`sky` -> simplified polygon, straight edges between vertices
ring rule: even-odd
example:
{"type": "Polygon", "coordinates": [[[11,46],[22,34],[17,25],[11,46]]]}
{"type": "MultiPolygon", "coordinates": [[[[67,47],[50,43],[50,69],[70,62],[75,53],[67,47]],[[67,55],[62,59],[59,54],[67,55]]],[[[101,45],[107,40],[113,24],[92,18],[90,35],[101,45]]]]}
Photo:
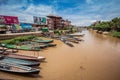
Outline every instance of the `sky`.
{"type": "Polygon", "coordinates": [[[0,0],[0,15],[17,16],[18,16],[20,22],[24,22],[33,23],[33,16],[44,17],[45,17],[50,14],[63,17],[63,19],[67,19],[71,21],[72,23],[72,25],[81,26],[88,26],[94,22],[99,20],[106,21],[110,20],[116,17],[120,17],[120,0],[0,0]]]}

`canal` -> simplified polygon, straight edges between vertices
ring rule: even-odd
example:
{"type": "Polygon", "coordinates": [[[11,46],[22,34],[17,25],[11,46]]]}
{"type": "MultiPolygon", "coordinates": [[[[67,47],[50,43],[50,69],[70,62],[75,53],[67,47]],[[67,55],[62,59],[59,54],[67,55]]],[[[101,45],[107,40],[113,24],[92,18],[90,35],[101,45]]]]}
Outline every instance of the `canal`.
{"type": "Polygon", "coordinates": [[[78,44],[74,44],[75,47],[70,47],[66,45],[60,41],[59,40],[55,40],[55,43],[57,43],[57,46],[46,49],[39,52],[20,51],[18,52],[21,54],[31,55],[38,56],[42,56],[46,57],[46,62],[42,63],[41,63],[40,67],[41,71],[39,74],[39,76],[34,75],[34,76],[12,74],[0,71],[0,78],[7,78],[17,80],[120,80],[120,39],[115,38],[108,36],[95,33],[95,31],[91,31],[85,30],[81,33],[84,33],[85,35],[85,36],[81,38],[85,41],[83,41],[78,44]]]}

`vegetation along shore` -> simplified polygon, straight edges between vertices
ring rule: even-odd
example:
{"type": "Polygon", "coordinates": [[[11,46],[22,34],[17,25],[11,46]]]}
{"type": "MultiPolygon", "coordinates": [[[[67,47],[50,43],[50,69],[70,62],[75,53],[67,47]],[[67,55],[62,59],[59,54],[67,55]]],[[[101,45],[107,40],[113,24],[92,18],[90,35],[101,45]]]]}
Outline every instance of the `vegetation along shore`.
{"type": "Polygon", "coordinates": [[[116,37],[120,38],[120,18],[117,18],[117,17],[109,21],[98,21],[94,23],[90,26],[88,27],[93,29],[98,31],[97,32],[97,33],[101,33],[100,34],[108,32],[108,34],[114,37],[116,37]]]}

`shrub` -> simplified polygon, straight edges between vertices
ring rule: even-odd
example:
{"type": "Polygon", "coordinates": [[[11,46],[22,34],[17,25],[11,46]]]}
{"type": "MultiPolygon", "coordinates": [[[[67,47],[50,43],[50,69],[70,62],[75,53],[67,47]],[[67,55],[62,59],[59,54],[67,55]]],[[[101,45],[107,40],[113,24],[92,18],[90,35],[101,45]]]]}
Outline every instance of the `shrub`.
{"type": "Polygon", "coordinates": [[[110,32],[110,35],[114,37],[119,37],[120,39],[120,32],[115,31],[111,31],[113,32],[110,32]]]}

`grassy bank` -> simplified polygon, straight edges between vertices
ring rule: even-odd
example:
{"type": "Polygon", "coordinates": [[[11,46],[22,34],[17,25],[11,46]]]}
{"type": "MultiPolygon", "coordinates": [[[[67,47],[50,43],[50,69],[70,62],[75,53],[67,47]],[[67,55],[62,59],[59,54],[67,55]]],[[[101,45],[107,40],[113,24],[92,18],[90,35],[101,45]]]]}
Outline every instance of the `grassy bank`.
{"type": "Polygon", "coordinates": [[[115,31],[111,31],[110,34],[111,36],[120,38],[120,32],[115,31]]]}
{"type": "Polygon", "coordinates": [[[21,36],[23,37],[18,37],[11,39],[2,41],[1,43],[8,44],[19,44],[21,42],[30,40],[36,37],[34,36],[21,36]]]}

